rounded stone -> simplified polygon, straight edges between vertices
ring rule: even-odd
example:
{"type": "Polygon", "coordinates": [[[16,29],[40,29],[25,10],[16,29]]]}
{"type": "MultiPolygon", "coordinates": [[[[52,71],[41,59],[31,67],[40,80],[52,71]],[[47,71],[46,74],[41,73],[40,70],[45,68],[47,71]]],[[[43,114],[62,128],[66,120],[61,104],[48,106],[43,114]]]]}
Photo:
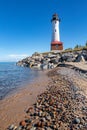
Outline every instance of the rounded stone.
{"type": "Polygon", "coordinates": [[[21,121],[20,124],[23,128],[24,127],[26,126],[26,122],[25,121],[21,121]]]}
{"type": "Polygon", "coordinates": [[[47,127],[46,130],[53,130],[49,127],[47,127]]]}
{"type": "Polygon", "coordinates": [[[29,109],[25,112],[27,113],[31,113],[33,111],[33,107],[32,107],[28,108],[29,109]]]}
{"type": "Polygon", "coordinates": [[[80,119],[79,118],[75,118],[73,122],[75,124],[79,124],[80,123],[80,119]]]}
{"type": "Polygon", "coordinates": [[[9,126],[9,130],[13,130],[14,129],[14,125],[13,124],[9,126]]]}
{"type": "Polygon", "coordinates": [[[14,126],[13,130],[17,130],[17,126],[14,126]]]}
{"type": "Polygon", "coordinates": [[[21,130],[23,128],[20,126],[15,130],[21,130]]]}
{"type": "Polygon", "coordinates": [[[50,121],[51,120],[51,116],[47,116],[46,119],[50,121]]]}
{"type": "Polygon", "coordinates": [[[36,127],[32,127],[32,128],[29,129],[31,130],[36,130],[36,127]]]}

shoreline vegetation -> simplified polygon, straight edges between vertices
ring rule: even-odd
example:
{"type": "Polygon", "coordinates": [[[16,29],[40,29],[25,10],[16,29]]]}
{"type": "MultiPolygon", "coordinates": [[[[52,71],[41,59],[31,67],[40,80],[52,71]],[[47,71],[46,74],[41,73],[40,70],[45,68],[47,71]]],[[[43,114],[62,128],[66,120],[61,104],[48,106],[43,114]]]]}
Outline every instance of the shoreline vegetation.
{"type": "Polygon", "coordinates": [[[0,121],[0,130],[11,130],[62,130],[77,130],[75,129],[82,130],[87,130],[87,79],[86,75],[87,69],[86,70],[87,64],[86,62],[73,63],[71,65],[69,61],[69,64],[60,64],[55,68],[51,70],[47,70],[42,72],[40,77],[36,79],[36,81],[18,92],[12,96],[0,101],[0,121]]]}

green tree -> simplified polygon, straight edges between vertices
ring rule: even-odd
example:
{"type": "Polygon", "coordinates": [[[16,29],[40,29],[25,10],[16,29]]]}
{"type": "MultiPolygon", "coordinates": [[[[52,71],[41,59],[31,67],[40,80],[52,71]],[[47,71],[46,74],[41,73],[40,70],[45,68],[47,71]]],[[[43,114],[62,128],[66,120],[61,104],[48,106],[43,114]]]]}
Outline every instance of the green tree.
{"type": "Polygon", "coordinates": [[[85,46],[87,47],[87,40],[85,46]]]}
{"type": "Polygon", "coordinates": [[[74,49],[81,48],[84,46],[80,45],[77,44],[74,48],[74,49]]]}
{"type": "Polygon", "coordinates": [[[78,43],[74,48],[77,49],[75,48],[79,48],[79,47],[78,43]]]}

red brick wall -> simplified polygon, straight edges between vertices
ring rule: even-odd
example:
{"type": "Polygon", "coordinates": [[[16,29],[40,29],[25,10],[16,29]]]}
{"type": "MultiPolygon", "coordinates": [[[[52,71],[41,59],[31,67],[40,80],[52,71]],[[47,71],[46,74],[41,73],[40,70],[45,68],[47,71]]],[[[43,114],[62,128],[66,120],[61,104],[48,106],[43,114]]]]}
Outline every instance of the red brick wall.
{"type": "Polygon", "coordinates": [[[63,50],[63,45],[61,44],[62,45],[54,44],[55,45],[51,44],[51,50],[63,50]],[[58,45],[58,46],[57,47],[57,45],[58,45]]]}

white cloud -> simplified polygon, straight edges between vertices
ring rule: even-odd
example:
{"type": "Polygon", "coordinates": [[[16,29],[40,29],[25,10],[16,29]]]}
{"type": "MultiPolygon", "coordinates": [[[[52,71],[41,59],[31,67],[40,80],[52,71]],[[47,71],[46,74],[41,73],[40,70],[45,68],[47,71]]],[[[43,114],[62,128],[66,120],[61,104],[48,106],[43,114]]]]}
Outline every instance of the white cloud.
{"type": "Polygon", "coordinates": [[[17,61],[27,57],[29,56],[26,54],[12,54],[8,55],[8,56],[10,60],[14,60],[17,61]]]}

